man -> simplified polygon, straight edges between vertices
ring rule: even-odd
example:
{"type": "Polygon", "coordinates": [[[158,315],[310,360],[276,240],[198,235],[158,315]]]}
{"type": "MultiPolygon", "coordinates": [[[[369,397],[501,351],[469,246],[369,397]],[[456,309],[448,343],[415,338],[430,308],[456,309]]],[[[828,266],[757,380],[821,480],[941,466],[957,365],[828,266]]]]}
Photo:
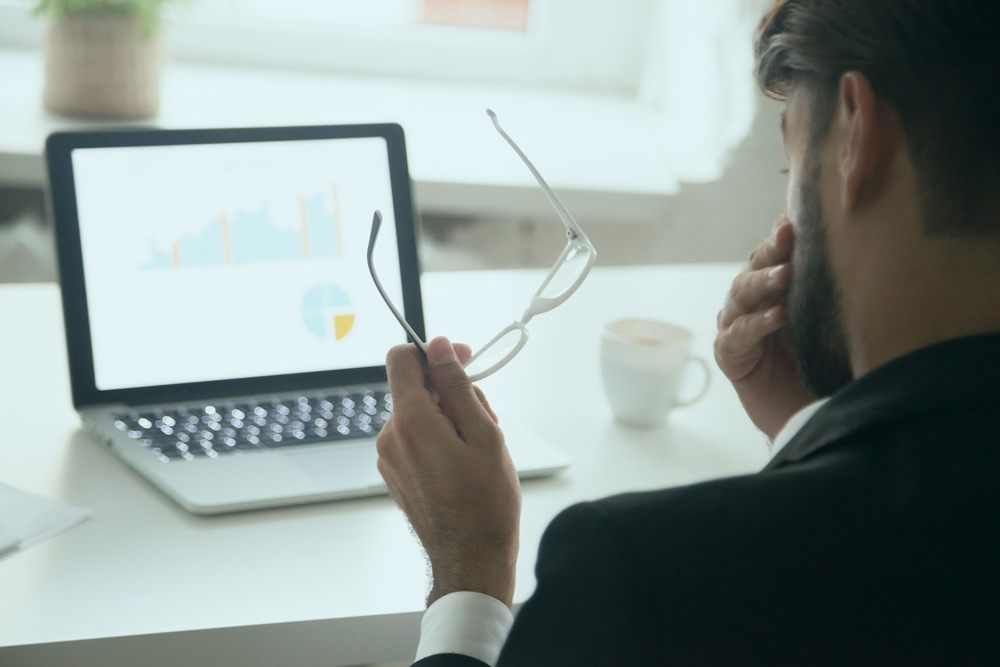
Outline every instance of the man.
{"type": "Polygon", "coordinates": [[[433,579],[418,657],[421,667],[494,663],[502,665],[624,665],[750,663],[995,663],[1000,656],[1000,221],[1000,4],[992,0],[784,0],[767,12],[757,37],[757,78],[765,91],[786,101],[782,122],[790,170],[785,216],[772,237],[755,250],[720,311],[716,355],[754,423],[774,440],[775,458],[758,474],[583,503],[563,511],[545,531],[537,558],[537,587],[509,630],[520,501],[518,485],[496,421],[482,395],[469,384],[452,344],[434,339],[426,370],[411,347],[394,348],[387,360],[396,413],[378,439],[380,470],[431,559],[433,579]]]}

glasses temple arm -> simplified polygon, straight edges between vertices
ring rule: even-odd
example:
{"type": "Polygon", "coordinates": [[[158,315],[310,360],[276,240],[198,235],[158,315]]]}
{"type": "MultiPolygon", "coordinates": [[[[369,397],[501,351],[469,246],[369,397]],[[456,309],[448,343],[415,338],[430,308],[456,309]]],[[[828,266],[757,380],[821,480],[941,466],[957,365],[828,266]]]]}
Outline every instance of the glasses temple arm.
{"type": "Polygon", "coordinates": [[[530,160],[501,126],[495,112],[487,108],[487,113],[491,119],[495,128],[522,160],[528,168],[538,183],[547,198],[556,211],[565,226],[576,236],[587,237],[568,211],[549,186],[530,160]]]}
{"type": "Polygon", "coordinates": [[[414,331],[406,319],[394,305],[381,284],[374,267],[373,254],[375,244],[382,221],[381,211],[376,210],[373,217],[372,228],[367,251],[367,262],[370,274],[378,292],[394,316],[423,354],[426,360],[427,345],[414,331]]]}

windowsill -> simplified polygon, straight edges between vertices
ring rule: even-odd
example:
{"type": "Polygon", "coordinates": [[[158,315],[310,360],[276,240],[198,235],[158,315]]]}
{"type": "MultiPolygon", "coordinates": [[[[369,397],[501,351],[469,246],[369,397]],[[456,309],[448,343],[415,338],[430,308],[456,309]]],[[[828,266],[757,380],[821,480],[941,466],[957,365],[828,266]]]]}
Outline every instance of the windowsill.
{"type": "MultiPolygon", "coordinates": [[[[629,98],[594,94],[381,79],[177,63],[164,68],[160,114],[144,123],[165,128],[399,122],[406,130],[409,164],[418,206],[424,211],[461,215],[500,213],[509,216],[529,216],[550,210],[525,167],[495,133],[483,109],[495,108],[504,124],[580,220],[648,222],[660,218],[669,196],[678,191],[678,170],[670,159],[684,150],[683,138],[672,136],[662,114],[629,98]]],[[[0,184],[44,184],[43,146],[47,134],[60,129],[107,127],[113,123],[65,118],[44,111],[41,106],[43,71],[41,54],[36,51],[0,49],[0,87],[6,94],[0,109],[0,184]]]]}

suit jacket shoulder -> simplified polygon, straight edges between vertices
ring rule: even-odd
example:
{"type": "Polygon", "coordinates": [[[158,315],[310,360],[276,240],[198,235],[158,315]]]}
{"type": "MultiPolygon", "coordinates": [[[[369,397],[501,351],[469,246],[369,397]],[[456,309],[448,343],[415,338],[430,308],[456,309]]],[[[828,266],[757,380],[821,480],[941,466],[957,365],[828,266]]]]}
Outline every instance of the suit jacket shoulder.
{"type": "Polygon", "coordinates": [[[929,413],[856,431],[799,460],[761,473],[654,492],[627,494],[571,508],[554,521],[539,550],[536,594],[521,610],[499,664],[778,664],[921,663],[933,658],[950,663],[1000,658],[1000,508],[1000,486],[994,482],[1000,459],[1000,411],[976,407],[947,415],[929,413]]]}

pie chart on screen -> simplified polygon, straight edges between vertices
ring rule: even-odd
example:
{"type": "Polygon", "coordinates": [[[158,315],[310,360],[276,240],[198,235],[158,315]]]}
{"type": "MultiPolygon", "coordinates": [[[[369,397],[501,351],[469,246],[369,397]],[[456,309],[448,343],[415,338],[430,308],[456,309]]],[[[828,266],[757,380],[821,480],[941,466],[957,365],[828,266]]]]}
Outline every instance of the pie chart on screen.
{"type": "Polygon", "coordinates": [[[336,340],[340,340],[348,336],[355,323],[355,313],[347,293],[339,286],[333,284],[315,285],[309,289],[302,300],[302,311],[303,321],[306,327],[311,333],[320,338],[336,340]]]}

